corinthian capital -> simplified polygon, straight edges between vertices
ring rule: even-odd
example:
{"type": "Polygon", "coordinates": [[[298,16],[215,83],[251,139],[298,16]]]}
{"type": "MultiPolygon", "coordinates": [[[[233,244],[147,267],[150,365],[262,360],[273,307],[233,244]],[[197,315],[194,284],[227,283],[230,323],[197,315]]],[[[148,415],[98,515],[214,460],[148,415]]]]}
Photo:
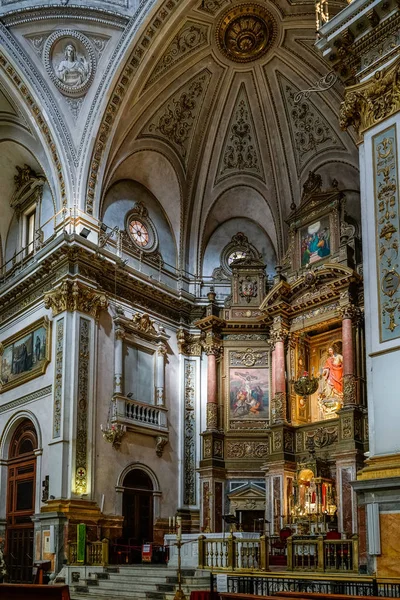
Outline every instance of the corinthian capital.
{"type": "Polygon", "coordinates": [[[357,320],[360,316],[360,309],[356,306],[353,304],[347,304],[340,307],[340,312],[343,320],[344,319],[350,319],[353,321],[357,320]]]}
{"type": "Polygon", "coordinates": [[[59,287],[52,291],[45,294],[44,299],[45,308],[52,309],[53,317],[64,311],[72,312],[77,311],[89,314],[96,319],[98,319],[100,312],[108,307],[108,301],[105,294],[87,286],[79,282],[64,281],[59,287]]]}

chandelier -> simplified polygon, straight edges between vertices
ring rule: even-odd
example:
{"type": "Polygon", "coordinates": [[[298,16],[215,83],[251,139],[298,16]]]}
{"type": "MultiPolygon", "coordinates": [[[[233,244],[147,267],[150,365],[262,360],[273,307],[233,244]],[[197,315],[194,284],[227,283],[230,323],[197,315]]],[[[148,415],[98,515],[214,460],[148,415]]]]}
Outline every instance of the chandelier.
{"type": "Polygon", "coordinates": [[[314,377],[310,377],[307,371],[304,371],[302,376],[300,376],[297,380],[293,381],[294,390],[299,396],[306,397],[311,395],[317,390],[319,382],[318,378],[314,377]]]}

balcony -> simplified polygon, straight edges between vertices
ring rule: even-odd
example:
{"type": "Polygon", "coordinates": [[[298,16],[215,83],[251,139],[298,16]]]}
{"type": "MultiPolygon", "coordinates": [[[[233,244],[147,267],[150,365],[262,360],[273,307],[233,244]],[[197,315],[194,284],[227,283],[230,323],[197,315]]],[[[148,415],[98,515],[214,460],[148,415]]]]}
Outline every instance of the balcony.
{"type": "Polygon", "coordinates": [[[168,411],[165,407],[140,402],[121,395],[115,395],[113,401],[113,411],[112,422],[125,426],[128,430],[135,431],[145,434],[155,436],[168,433],[167,415],[168,411]]]}

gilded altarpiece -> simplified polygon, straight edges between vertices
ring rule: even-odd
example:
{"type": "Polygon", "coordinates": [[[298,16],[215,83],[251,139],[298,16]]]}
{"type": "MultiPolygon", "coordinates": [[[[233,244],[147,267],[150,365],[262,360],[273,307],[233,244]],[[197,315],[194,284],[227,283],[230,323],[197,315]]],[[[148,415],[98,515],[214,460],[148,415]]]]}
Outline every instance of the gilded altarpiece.
{"type": "Polygon", "coordinates": [[[379,319],[380,342],[384,342],[398,338],[400,334],[400,315],[399,311],[400,303],[400,272],[398,254],[400,242],[399,225],[398,167],[396,126],[394,125],[372,138],[373,152],[375,199],[376,252],[377,260],[379,319]]]}

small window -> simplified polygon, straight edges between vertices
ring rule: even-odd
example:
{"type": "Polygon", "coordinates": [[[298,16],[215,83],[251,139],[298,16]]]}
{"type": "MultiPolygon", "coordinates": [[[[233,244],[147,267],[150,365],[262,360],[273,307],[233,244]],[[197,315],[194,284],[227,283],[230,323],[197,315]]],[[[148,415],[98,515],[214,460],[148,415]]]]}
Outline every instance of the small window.
{"type": "Polygon", "coordinates": [[[149,242],[149,233],[147,228],[145,224],[138,220],[132,219],[129,224],[129,229],[132,237],[136,244],[143,247],[147,246],[149,242]]]}
{"type": "Polygon", "coordinates": [[[25,230],[25,244],[24,244],[28,254],[34,251],[34,245],[35,227],[36,213],[36,209],[26,215],[25,230]]]}

